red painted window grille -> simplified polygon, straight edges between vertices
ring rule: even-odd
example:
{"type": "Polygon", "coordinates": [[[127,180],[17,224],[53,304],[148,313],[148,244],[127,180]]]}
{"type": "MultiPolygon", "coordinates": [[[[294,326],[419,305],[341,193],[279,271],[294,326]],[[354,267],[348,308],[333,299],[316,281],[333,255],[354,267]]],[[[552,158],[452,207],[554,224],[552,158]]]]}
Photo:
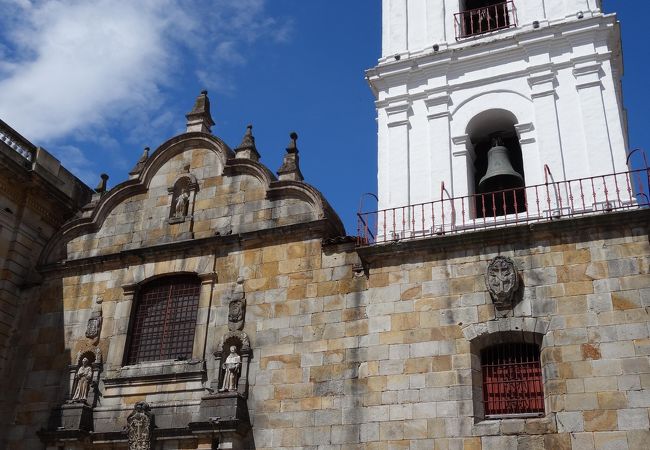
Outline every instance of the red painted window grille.
{"type": "Polygon", "coordinates": [[[174,276],[160,279],[145,285],[138,294],[135,313],[132,322],[129,347],[127,353],[126,364],[134,364],[142,362],[169,359],[183,359],[191,357],[195,331],[200,289],[200,282],[197,278],[190,276],[174,276]]]}
{"type": "Polygon", "coordinates": [[[496,344],[481,351],[481,358],[483,382],[483,398],[486,418],[497,416],[501,417],[511,415],[533,415],[538,416],[544,414],[544,398],[539,346],[535,344],[519,343],[496,344]]]}

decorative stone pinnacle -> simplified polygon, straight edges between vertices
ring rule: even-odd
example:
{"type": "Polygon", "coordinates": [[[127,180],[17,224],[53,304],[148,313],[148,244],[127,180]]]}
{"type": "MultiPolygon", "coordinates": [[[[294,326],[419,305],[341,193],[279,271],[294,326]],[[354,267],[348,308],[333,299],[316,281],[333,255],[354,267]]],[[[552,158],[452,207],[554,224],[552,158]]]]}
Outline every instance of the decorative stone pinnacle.
{"type": "Polygon", "coordinates": [[[286,150],[287,150],[288,153],[298,153],[297,144],[297,142],[298,136],[296,132],[291,132],[290,135],[290,142],[286,150]]]}
{"type": "Polygon", "coordinates": [[[139,160],[138,160],[136,164],[129,173],[129,175],[133,176],[134,175],[138,175],[142,170],[147,160],[148,160],[150,148],[149,147],[145,147],[141,156],[139,160]]]}
{"type": "Polygon", "coordinates": [[[304,178],[300,170],[299,163],[299,152],[297,146],[297,141],[298,137],[297,133],[293,132],[290,135],[290,142],[286,149],[286,153],[284,157],[283,164],[277,172],[280,180],[302,181],[304,178]]]}
{"type": "Polygon", "coordinates": [[[100,176],[100,181],[95,190],[96,193],[101,194],[105,193],[107,189],[107,182],[109,178],[109,175],[102,173],[100,176]]]}
{"type": "Polygon", "coordinates": [[[210,109],[210,103],[207,90],[202,90],[195,102],[193,109],[186,115],[187,121],[187,132],[198,132],[211,133],[211,127],[215,124],[211,116],[210,109]]]}
{"type": "Polygon", "coordinates": [[[241,143],[235,150],[236,154],[236,158],[242,158],[251,159],[257,161],[261,158],[256,148],[255,141],[252,131],[253,126],[249,124],[246,131],[241,143]]]}

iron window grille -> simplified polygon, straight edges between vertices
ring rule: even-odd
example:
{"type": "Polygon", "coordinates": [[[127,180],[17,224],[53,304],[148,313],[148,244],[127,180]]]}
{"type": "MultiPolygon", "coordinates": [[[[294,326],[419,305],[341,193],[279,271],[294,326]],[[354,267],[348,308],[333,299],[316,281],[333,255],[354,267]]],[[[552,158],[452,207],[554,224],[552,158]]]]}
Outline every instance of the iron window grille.
{"type": "Polygon", "coordinates": [[[543,385],[539,346],[535,344],[519,343],[508,343],[491,346],[481,351],[481,360],[483,384],[483,400],[486,418],[501,418],[511,416],[541,416],[544,412],[544,400],[543,385]]]}
{"type": "Polygon", "coordinates": [[[492,1],[481,1],[480,0],[468,4],[477,6],[460,12],[454,15],[454,22],[456,33],[456,39],[460,39],[475,36],[516,26],[517,22],[516,9],[513,1],[496,2],[492,1]]]}
{"type": "Polygon", "coordinates": [[[187,359],[191,357],[192,353],[200,290],[200,281],[194,276],[173,276],[159,279],[145,285],[139,293],[132,322],[129,345],[126,360],[127,365],[135,364],[143,362],[170,359],[187,359]]]}

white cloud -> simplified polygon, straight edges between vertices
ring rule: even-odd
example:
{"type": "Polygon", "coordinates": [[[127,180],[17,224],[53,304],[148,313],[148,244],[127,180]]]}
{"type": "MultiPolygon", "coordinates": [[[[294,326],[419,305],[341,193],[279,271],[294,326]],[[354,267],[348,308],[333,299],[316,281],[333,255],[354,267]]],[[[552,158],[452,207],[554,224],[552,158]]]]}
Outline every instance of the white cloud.
{"type": "Polygon", "coordinates": [[[75,2],[57,1],[23,7],[26,19],[9,31],[15,45],[21,52],[34,57],[16,61],[6,70],[7,74],[0,84],[0,116],[31,139],[37,142],[63,136],[75,130],[100,123],[129,108],[146,105],[146,99],[155,95],[166,74],[164,66],[168,57],[163,32],[170,22],[171,2],[170,9],[154,7],[145,3],[133,4],[126,2],[101,0],[92,2],[75,2]]]}
{"type": "MultiPolygon", "coordinates": [[[[223,71],[233,66],[246,64],[244,48],[259,39],[283,40],[288,36],[290,25],[279,23],[265,13],[266,0],[48,0],[0,0],[0,58],[0,117],[36,144],[46,144],[62,149],[57,143],[64,139],[98,143],[111,143],[112,150],[118,152],[110,137],[115,126],[126,132],[129,145],[159,136],[144,124],[170,127],[173,118],[164,110],[169,109],[164,93],[167,88],[192,76],[211,88],[233,90],[233,85],[219,81],[230,79],[223,71]],[[200,61],[200,67],[184,67],[187,60],[200,61]],[[135,120],[141,125],[131,127],[135,120]]],[[[58,154],[64,164],[76,164],[69,149],[58,154]]]]}

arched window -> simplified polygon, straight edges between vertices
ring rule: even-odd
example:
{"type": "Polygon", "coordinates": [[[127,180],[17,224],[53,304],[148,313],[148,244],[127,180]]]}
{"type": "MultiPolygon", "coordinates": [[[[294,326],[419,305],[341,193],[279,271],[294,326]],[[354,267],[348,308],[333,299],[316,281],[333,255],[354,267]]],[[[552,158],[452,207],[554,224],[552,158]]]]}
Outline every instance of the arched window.
{"type": "Polygon", "coordinates": [[[514,342],[493,345],[482,350],[480,355],[481,360],[482,383],[484,412],[486,418],[507,417],[511,415],[540,415],[544,413],[544,395],[539,346],[534,343],[514,342]]]}
{"type": "Polygon", "coordinates": [[[470,191],[476,192],[474,204],[476,218],[493,217],[525,212],[527,208],[525,193],[525,178],[521,148],[515,126],[517,119],[511,112],[501,109],[492,109],[483,112],[474,117],[467,126],[467,132],[474,148],[475,156],[473,170],[474,175],[470,191]]]}
{"type": "Polygon", "coordinates": [[[179,275],[157,279],[142,286],[138,293],[130,329],[128,349],[125,360],[126,365],[150,361],[170,359],[187,359],[191,357],[192,353],[201,284],[199,278],[193,275],[179,275]]]}

